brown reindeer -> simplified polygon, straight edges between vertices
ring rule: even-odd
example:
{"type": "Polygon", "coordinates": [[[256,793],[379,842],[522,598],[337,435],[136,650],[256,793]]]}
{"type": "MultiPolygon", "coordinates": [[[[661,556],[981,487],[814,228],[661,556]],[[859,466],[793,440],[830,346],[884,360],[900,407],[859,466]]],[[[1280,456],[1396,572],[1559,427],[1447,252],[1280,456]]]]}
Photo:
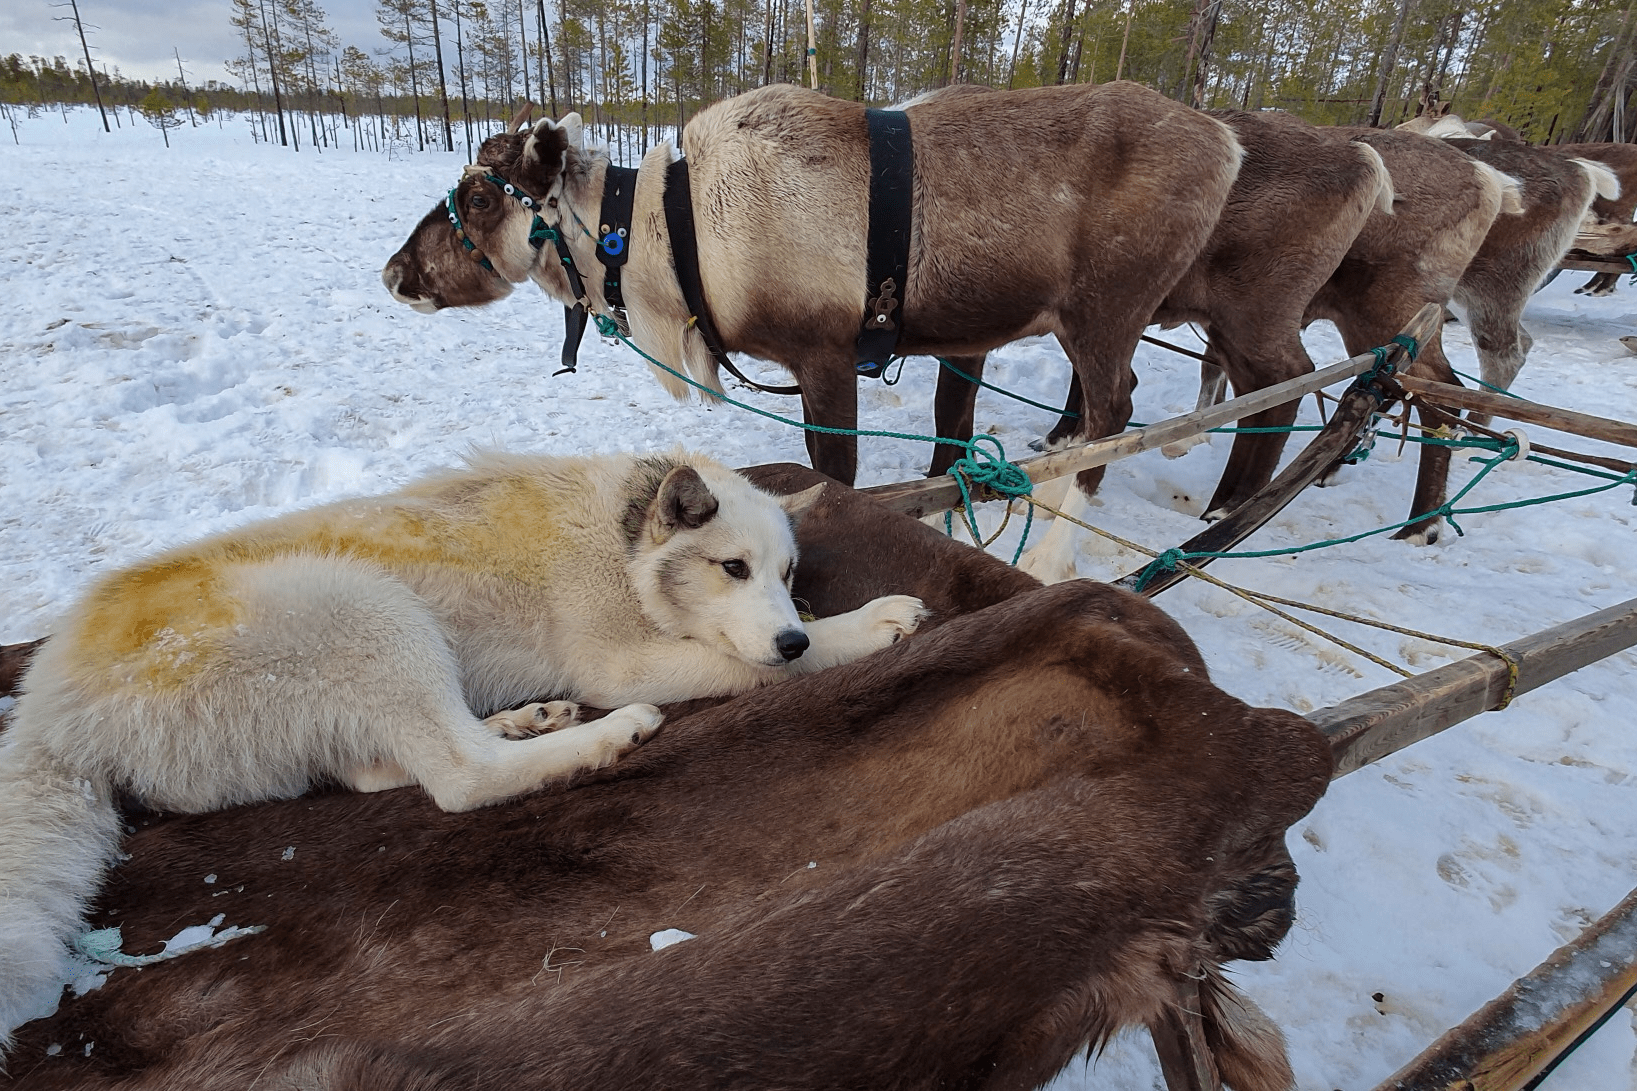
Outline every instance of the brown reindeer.
{"type": "MultiPolygon", "coordinates": [[[[1132,83],[988,93],[981,97],[935,95],[908,107],[915,143],[915,200],[899,353],[969,357],[1024,336],[1054,332],[1091,397],[1074,435],[1088,439],[1119,431],[1130,415],[1129,361],[1148,317],[1205,244],[1238,169],[1240,150],[1227,126],[1132,83]]],[[[869,161],[864,107],[788,86],[771,86],[716,104],[691,121],[681,137],[689,168],[705,300],[726,348],[777,361],[800,383],[805,419],[812,424],[851,429],[858,424],[853,344],[865,312],[866,228],[869,161]]],[[[575,299],[555,253],[526,243],[533,214],[471,168],[452,196],[467,237],[487,255],[498,276],[471,261],[441,205],[426,216],[383,270],[383,281],[398,299],[425,310],[490,302],[530,277],[561,301],[575,299]]],[[[660,197],[672,151],[665,145],[646,156],[637,178],[630,258],[624,273],[625,314],[633,341],[652,357],[716,390],[717,366],[691,322],[673,267],[660,197]]],[[[543,120],[527,135],[500,135],[485,142],[478,163],[543,201],[542,214],[564,230],[578,267],[597,269],[587,224],[596,218],[608,156],[585,146],[581,119],[571,113],[560,124],[543,120]]],[[[846,483],[855,479],[856,439],[809,432],[806,443],[814,467],[846,483]]],[[[594,308],[608,310],[596,276],[586,282],[594,308]]],[[[1094,490],[1102,470],[1080,474],[1081,487],[1094,490]]],[[[673,394],[687,394],[683,381],[659,374],[673,394]]]]}
{"type": "MultiPolygon", "coordinates": [[[[1437,141],[1388,130],[1320,128],[1321,137],[1344,145],[1362,143],[1381,155],[1394,185],[1391,211],[1375,206],[1331,273],[1303,307],[1301,324],[1324,318],[1336,324],[1349,354],[1359,354],[1391,340],[1427,302],[1445,303],[1450,299],[1462,274],[1478,250],[1509,193],[1516,206],[1515,188],[1492,169],[1437,141]]],[[[1449,458],[1446,448],[1423,448],[1410,517],[1433,511],[1444,501],[1449,458]]],[[[1454,379],[1437,335],[1420,347],[1415,371],[1450,382],[1454,379]]],[[[1227,377],[1217,363],[1202,363],[1200,407],[1217,403],[1223,395],[1227,377]]],[[[1438,519],[1421,519],[1397,531],[1396,536],[1419,545],[1437,540],[1438,519]]],[[[1272,384],[1278,374],[1249,369],[1234,387],[1240,394],[1272,384]]],[[[1218,494],[1230,485],[1225,475],[1218,494]]]]}
{"type": "MultiPolygon", "coordinates": [[[[1252,391],[1314,370],[1300,338],[1307,303],[1339,264],[1372,211],[1391,210],[1392,182],[1378,153],[1367,145],[1338,142],[1311,126],[1286,114],[1224,111],[1212,113],[1231,127],[1245,152],[1241,169],[1205,248],[1164,298],[1150,320],[1169,328],[1187,322],[1198,322],[1208,334],[1207,352],[1240,392],[1252,391]]],[[[1219,518],[1269,482],[1286,439],[1281,434],[1239,434],[1205,517],[1219,518]]],[[[1030,572],[1050,583],[1073,574],[1070,522],[1060,519],[1025,564],[1030,572]]],[[[1291,403],[1243,419],[1246,427],[1277,427],[1294,423],[1298,405],[1291,403]]],[[[960,419],[951,413],[938,419],[939,434],[969,439],[973,425],[970,403],[960,419]]],[[[1076,420],[1066,414],[1041,446],[1053,450],[1069,442],[1076,420]]],[[[971,385],[943,370],[938,379],[940,412],[947,413],[952,401],[943,388],[971,385]]],[[[946,470],[954,450],[941,448],[932,464],[934,474],[946,470]]],[[[1072,379],[1067,403],[1072,411],[1081,403],[1078,379],[1072,379]]],[[[1072,496],[1067,510],[1081,515],[1072,496]]]]}
{"type": "MultiPolygon", "coordinates": [[[[1544,145],[1546,150],[1575,159],[1600,163],[1614,173],[1619,182],[1619,194],[1614,197],[1599,196],[1592,202],[1591,215],[1596,224],[1630,224],[1637,209],[1637,145],[1626,143],[1585,143],[1574,144],[1544,145]]],[[[1575,289],[1575,293],[1593,296],[1614,295],[1621,273],[1598,272],[1593,274],[1584,284],[1575,289]]]]}
{"type": "MultiPolygon", "coordinates": [[[[1483,382],[1506,389],[1522,368],[1533,340],[1520,321],[1528,299],[1557,267],[1596,200],[1613,201],[1622,187],[1610,169],[1584,158],[1567,156],[1524,144],[1501,141],[1450,139],[1449,144],[1519,181],[1522,211],[1497,217],[1478,252],[1460,278],[1453,297],[1470,328],[1483,382]]],[[[1486,424],[1488,416],[1473,414],[1474,421],[1486,424]]]]}
{"type": "MultiPolygon", "coordinates": [[[[1441,113],[1427,114],[1402,124],[1397,128],[1458,142],[1460,147],[1510,173],[1534,177],[1533,187],[1525,180],[1525,200],[1530,206],[1528,219],[1535,224],[1551,216],[1551,208],[1565,203],[1564,185],[1578,189],[1566,173],[1541,162],[1534,152],[1515,150],[1526,146],[1517,133],[1495,122],[1466,122],[1445,107],[1441,113]],[[1471,136],[1499,146],[1493,153],[1462,141],[1471,136]],[[1511,163],[1517,170],[1510,170],[1502,163],[1511,163]]],[[[1593,193],[1588,214],[1596,224],[1631,223],[1637,204],[1637,146],[1621,143],[1544,145],[1540,150],[1581,163],[1591,178],[1593,193]],[[1595,169],[1596,165],[1606,169],[1607,175],[1595,169]]],[[[1575,293],[1599,296],[1614,294],[1620,273],[1595,273],[1575,293]]],[[[1529,240],[1522,245],[1533,247],[1538,243],[1529,240]]],[[[1549,268],[1543,280],[1553,275],[1549,268]]]]}
{"type": "MultiPolygon", "coordinates": [[[[1047,1080],[1078,1051],[1122,1026],[1198,1016],[1224,1079],[1239,1091],[1277,1091],[1292,1082],[1277,1030],[1218,973],[1224,960],[1267,957],[1291,924],[1295,875],[1282,839],[1325,789],[1331,763],[1325,740],[1296,714],[1248,707],[1211,686],[1201,656],[1178,626],[1147,601],[1089,581],[1042,589],[1025,575],[842,489],[830,489],[801,528],[804,563],[797,589],[823,614],[875,595],[883,580],[920,590],[943,621],[879,656],[741,698],[669,708],[665,731],[620,768],[469,816],[442,813],[419,792],[332,793],[202,815],[141,815],[105,893],[97,923],[123,924],[126,949],[140,950],[217,914],[266,932],[109,979],[21,1030],[9,1065],[19,1091],[198,1091],[230,1086],[365,1088],[1032,1087],[1047,1080]],[[871,570],[846,562],[866,532],[892,562],[871,570]],[[679,927],[698,938],[653,952],[651,934],[679,927]],[[1179,986],[1199,982],[1198,1004],[1182,1011],[1179,986]]],[[[811,470],[778,466],[752,472],[761,484],[789,493],[820,479],[811,470]]]]}

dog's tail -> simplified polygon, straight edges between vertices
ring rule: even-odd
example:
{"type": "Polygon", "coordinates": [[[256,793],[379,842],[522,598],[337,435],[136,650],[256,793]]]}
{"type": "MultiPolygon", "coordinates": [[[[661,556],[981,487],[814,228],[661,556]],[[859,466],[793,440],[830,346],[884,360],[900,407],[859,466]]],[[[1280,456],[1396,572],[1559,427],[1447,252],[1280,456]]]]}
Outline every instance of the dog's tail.
{"type": "Polygon", "coordinates": [[[14,740],[12,746],[0,746],[0,1057],[9,1048],[15,1027],[54,1010],[71,969],[68,943],[81,931],[85,905],[98,888],[104,868],[116,850],[121,828],[108,788],[74,775],[53,760],[37,756],[14,740]]]}

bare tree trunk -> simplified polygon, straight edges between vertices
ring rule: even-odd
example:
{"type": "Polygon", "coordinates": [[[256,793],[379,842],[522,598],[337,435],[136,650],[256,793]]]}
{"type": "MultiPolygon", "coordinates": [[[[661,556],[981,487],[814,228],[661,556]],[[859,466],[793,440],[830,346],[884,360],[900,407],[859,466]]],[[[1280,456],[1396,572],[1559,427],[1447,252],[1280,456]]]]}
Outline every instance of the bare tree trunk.
{"type": "Polygon", "coordinates": [[[442,56],[440,23],[437,0],[429,0],[439,87],[446,151],[453,151],[452,127],[449,112],[449,104],[447,92],[444,60],[442,56]]]}
{"type": "Polygon", "coordinates": [[[1405,21],[1416,0],[1402,0],[1395,20],[1390,42],[1384,51],[1367,123],[1372,128],[1380,126],[1389,81],[1397,60],[1397,54],[1403,39],[1405,21]]]}
{"type": "MultiPolygon", "coordinates": [[[[950,84],[961,82],[961,58],[962,42],[966,10],[966,0],[956,0],[956,17],[951,49],[950,84]]],[[[1070,0],[1071,6],[1074,0],[1070,0]]]]}
{"type": "Polygon", "coordinates": [[[77,32],[81,41],[89,76],[102,120],[106,132],[111,133],[106,112],[104,108],[99,86],[97,82],[86,39],[81,18],[77,8],[77,0],[70,0],[77,32]]]}
{"type": "Polygon", "coordinates": [[[414,101],[416,121],[416,128],[419,150],[425,150],[425,141],[418,84],[418,74],[413,47],[413,35],[407,7],[405,13],[405,31],[409,57],[409,71],[412,97],[414,101]]]}
{"type": "Polygon", "coordinates": [[[179,55],[179,50],[173,46],[173,54],[176,58],[179,77],[179,84],[182,89],[184,99],[192,127],[197,127],[196,116],[191,103],[191,93],[188,89],[185,80],[185,75],[179,55]]]}
{"type": "Polygon", "coordinates": [[[1131,27],[1134,4],[1135,0],[1127,0],[1127,7],[1125,25],[1121,48],[1117,64],[1116,73],[1114,79],[1117,81],[1121,79],[1123,74],[1123,67],[1127,52],[1131,27]]]}
{"type": "Polygon", "coordinates": [[[532,95],[530,87],[527,59],[527,45],[523,1],[519,0],[517,10],[519,21],[519,44],[521,65],[524,87],[524,101],[532,101],[532,95]]]}
{"type": "Polygon", "coordinates": [[[814,23],[813,0],[805,0],[805,5],[807,29],[807,56],[810,85],[811,89],[818,89],[818,77],[816,57],[816,44],[814,23]]]}
{"type": "MultiPolygon", "coordinates": [[[[538,32],[540,44],[541,61],[545,69],[544,77],[539,81],[545,86],[549,87],[550,105],[551,114],[553,118],[559,117],[554,67],[550,51],[548,21],[546,16],[544,0],[537,0],[538,32]]],[[[647,57],[646,32],[645,26],[644,49],[644,67],[646,72],[647,57]]]]}
{"type": "Polygon", "coordinates": [[[1022,36],[1028,4],[1028,0],[1021,0],[1019,17],[1008,74],[1007,88],[1012,89],[1015,76],[1015,68],[1022,36]]]}
{"type": "Polygon", "coordinates": [[[457,33],[457,73],[462,109],[464,130],[468,161],[472,161],[472,131],[471,116],[467,93],[467,75],[464,63],[464,57],[461,14],[458,0],[453,4],[457,33]]]}
{"type": "MultiPolygon", "coordinates": [[[[264,49],[268,58],[270,77],[273,92],[281,146],[289,146],[283,114],[282,99],[277,69],[277,56],[274,49],[273,38],[269,30],[266,9],[265,0],[259,0],[263,18],[262,27],[264,34],[264,49]]],[[[296,150],[300,150],[298,144],[296,150]]]]}
{"type": "Polygon", "coordinates": [[[1611,128],[1611,119],[1616,101],[1622,102],[1626,94],[1625,79],[1629,74],[1632,65],[1630,28],[1632,4],[1628,4],[1602,70],[1588,102],[1586,113],[1574,132],[1572,142],[1599,141],[1611,128]]]}
{"type": "MultiPolygon", "coordinates": [[[[855,49],[857,77],[855,95],[857,101],[866,102],[869,85],[868,76],[868,65],[871,0],[860,0],[859,18],[855,49]]],[[[770,66],[771,46],[771,2],[769,6],[768,62],[770,66]]],[[[764,69],[764,84],[768,80],[764,69]]],[[[960,35],[957,28],[957,42],[960,35]]],[[[960,1],[964,8],[964,0],[960,1]]]]}
{"type": "Polygon", "coordinates": [[[1061,38],[1056,83],[1060,85],[1066,82],[1070,55],[1070,48],[1075,22],[1075,0],[1066,0],[1066,7],[1061,38]]]}

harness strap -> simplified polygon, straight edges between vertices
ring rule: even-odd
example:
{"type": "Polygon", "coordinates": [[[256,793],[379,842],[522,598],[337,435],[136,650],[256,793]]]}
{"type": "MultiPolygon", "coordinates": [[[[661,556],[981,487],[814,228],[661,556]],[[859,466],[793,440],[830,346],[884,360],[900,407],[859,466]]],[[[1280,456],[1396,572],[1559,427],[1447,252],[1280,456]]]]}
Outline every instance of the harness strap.
{"type": "Polygon", "coordinates": [[[610,307],[621,311],[625,309],[620,280],[622,268],[629,256],[631,223],[637,176],[637,169],[614,166],[611,162],[606,168],[598,231],[598,259],[605,268],[604,297],[610,307]]]}
{"type": "Polygon", "coordinates": [[[716,363],[745,384],[768,393],[788,395],[802,393],[799,386],[768,386],[749,379],[732,362],[712,321],[704,297],[699,261],[688,168],[685,159],[676,159],[667,168],[663,204],[672,251],[673,264],[690,318],[690,324],[696,327],[716,363]]]}
{"type": "Polygon", "coordinates": [[[870,149],[870,186],[868,211],[866,309],[855,343],[855,368],[862,377],[882,377],[900,339],[903,322],[903,303],[907,284],[913,199],[913,141],[907,112],[890,110],[866,109],[870,149]]]}

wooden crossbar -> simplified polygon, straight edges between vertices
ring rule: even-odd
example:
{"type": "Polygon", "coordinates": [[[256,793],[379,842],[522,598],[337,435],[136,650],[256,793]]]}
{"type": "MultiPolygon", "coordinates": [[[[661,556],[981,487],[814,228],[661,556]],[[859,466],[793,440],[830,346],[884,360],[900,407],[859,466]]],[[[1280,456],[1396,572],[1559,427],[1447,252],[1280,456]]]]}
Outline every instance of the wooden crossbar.
{"type": "Polygon", "coordinates": [[[1415,1059],[1377,1087],[1376,1091],[1524,1091],[1600,1025],[1601,1021],[1637,988],[1637,890],[1633,890],[1613,909],[1467,1020],[1445,1033],[1415,1059]]]}
{"type": "Polygon", "coordinates": [[[1427,380],[1411,375],[1394,377],[1405,390],[1433,404],[1487,413],[1512,420],[1538,424],[1560,431],[1631,447],[1637,447],[1637,425],[1584,413],[1559,408],[1491,392],[1427,380]]]}
{"type": "MultiPolygon", "coordinates": [[[[1358,375],[1376,365],[1376,356],[1368,352],[1325,368],[1215,405],[1138,429],[1016,462],[1032,481],[1037,483],[1097,467],[1226,425],[1253,414],[1298,399],[1315,390],[1358,375]]],[[[959,487],[952,477],[944,477],[876,486],[859,490],[890,508],[917,517],[947,510],[962,503],[959,487]]],[[[1430,338],[1442,321],[1442,309],[1435,304],[1427,304],[1403,331],[1419,344],[1430,338]]],[[[999,499],[990,494],[978,499],[999,499]]]]}
{"type": "MultiPolygon", "coordinates": [[[[1398,683],[1372,690],[1307,716],[1330,739],[1335,763],[1334,777],[1340,777],[1480,713],[1499,707],[1507,698],[1510,669],[1505,659],[1485,651],[1398,683]]],[[[1591,663],[1637,644],[1637,597],[1498,647],[1518,666],[1518,675],[1512,696],[1525,693],[1591,663]]]]}

